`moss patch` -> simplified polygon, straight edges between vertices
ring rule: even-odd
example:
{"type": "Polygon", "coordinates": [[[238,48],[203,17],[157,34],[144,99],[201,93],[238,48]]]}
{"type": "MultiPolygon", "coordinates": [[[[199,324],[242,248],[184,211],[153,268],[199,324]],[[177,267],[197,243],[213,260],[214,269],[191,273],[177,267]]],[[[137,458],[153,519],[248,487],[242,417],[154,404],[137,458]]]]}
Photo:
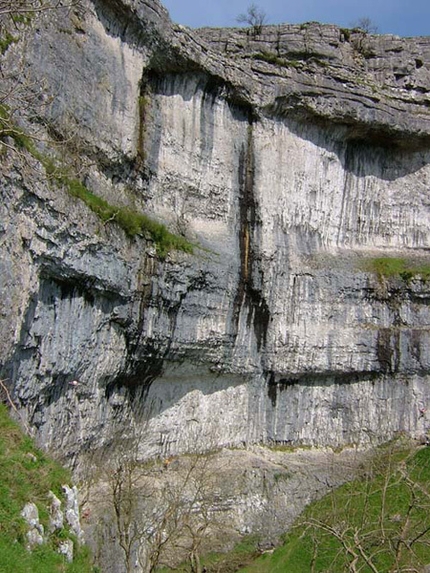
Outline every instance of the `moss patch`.
{"type": "MultiPolygon", "coordinates": [[[[253,562],[260,553],[258,549],[258,539],[254,536],[247,536],[230,551],[226,553],[209,553],[201,558],[201,565],[207,573],[234,573],[253,562]]],[[[190,573],[190,563],[186,562],[174,568],[162,567],[159,570],[160,573],[168,573],[174,571],[177,573],[190,573]]]]}
{"type": "Polygon", "coordinates": [[[131,237],[138,235],[148,234],[155,243],[158,255],[163,259],[170,250],[180,250],[187,253],[193,253],[194,246],[184,238],[169,232],[165,225],[155,221],[145,215],[126,207],[117,207],[110,204],[105,200],[89,191],[79,180],[63,175],[58,175],[57,180],[63,185],[71,195],[80,199],[104,222],[112,222],[117,224],[131,237]]]}
{"type": "Polygon", "coordinates": [[[3,55],[12,44],[17,42],[18,40],[19,39],[12,35],[9,31],[5,30],[0,35],[0,55],[3,55]]]}
{"type": "Polygon", "coordinates": [[[257,60],[263,61],[281,67],[286,67],[301,68],[303,64],[299,61],[282,58],[270,52],[263,51],[261,52],[255,53],[252,55],[252,59],[257,60]]]}
{"type": "Polygon", "coordinates": [[[399,277],[407,281],[416,278],[420,278],[424,280],[430,280],[430,263],[410,259],[395,257],[376,257],[378,258],[367,259],[362,262],[361,266],[364,270],[375,273],[380,278],[399,277]]]}

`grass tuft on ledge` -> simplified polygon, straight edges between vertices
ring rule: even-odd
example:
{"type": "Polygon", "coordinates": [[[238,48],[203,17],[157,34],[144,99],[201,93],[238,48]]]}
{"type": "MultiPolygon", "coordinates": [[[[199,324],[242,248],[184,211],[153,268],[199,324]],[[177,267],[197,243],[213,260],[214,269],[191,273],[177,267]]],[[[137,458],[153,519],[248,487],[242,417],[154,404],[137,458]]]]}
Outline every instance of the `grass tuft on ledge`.
{"type": "Polygon", "coordinates": [[[107,201],[91,192],[77,179],[70,178],[64,175],[58,175],[58,181],[63,184],[71,195],[80,199],[104,222],[112,222],[116,223],[125,231],[128,236],[143,235],[148,234],[155,243],[158,255],[163,259],[172,250],[178,250],[192,254],[194,250],[194,246],[183,237],[173,234],[162,224],[141,213],[139,213],[127,207],[119,207],[111,205],[107,201]]]}
{"type": "Polygon", "coordinates": [[[362,266],[364,270],[376,273],[379,278],[384,278],[399,277],[406,281],[416,278],[420,278],[424,280],[430,280],[430,263],[422,262],[415,260],[397,257],[375,257],[377,258],[367,259],[362,266]]]}
{"type": "Polygon", "coordinates": [[[130,238],[137,235],[148,236],[153,240],[159,257],[163,260],[171,250],[177,250],[190,254],[194,252],[195,246],[186,239],[169,231],[166,226],[128,207],[121,207],[112,205],[102,198],[93,193],[78,179],[71,176],[66,168],[57,165],[52,158],[41,153],[34,144],[34,139],[26,134],[11,121],[7,107],[0,105],[0,137],[11,137],[14,141],[17,148],[21,150],[26,150],[42,164],[48,176],[66,189],[70,195],[82,201],[105,223],[111,223],[118,224],[130,238]]]}

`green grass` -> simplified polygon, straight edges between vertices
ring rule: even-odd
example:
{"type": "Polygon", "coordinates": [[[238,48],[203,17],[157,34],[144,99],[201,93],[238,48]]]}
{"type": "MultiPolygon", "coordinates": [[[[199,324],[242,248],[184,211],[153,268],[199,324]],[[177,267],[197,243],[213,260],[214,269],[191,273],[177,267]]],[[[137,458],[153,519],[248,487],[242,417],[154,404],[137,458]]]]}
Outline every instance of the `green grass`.
{"type": "Polygon", "coordinates": [[[340,28],[340,31],[343,35],[346,41],[349,41],[351,36],[351,29],[347,28],[340,28]]]}
{"type": "Polygon", "coordinates": [[[115,206],[93,193],[78,179],[72,176],[64,166],[60,166],[50,157],[38,151],[32,138],[26,134],[11,121],[8,107],[0,105],[0,138],[7,136],[12,138],[19,149],[25,149],[42,164],[48,176],[67,191],[70,195],[80,200],[105,223],[118,224],[130,238],[139,235],[146,236],[154,242],[158,256],[163,260],[171,250],[176,250],[191,254],[194,252],[195,246],[182,236],[170,232],[165,225],[154,220],[144,214],[127,207],[115,206]]]}
{"type": "Polygon", "coordinates": [[[34,13],[28,12],[29,13],[25,13],[11,14],[11,18],[14,23],[17,24],[29,25],[34,17],[34,13]]]}
{"type": "MultiPolygon", "coordinates": [[[[226,553],[211,553],[201,557],[201,564],[207,573],[234,573],[243,567],[253,562],[258,554],[257,546],[258,540],[255,536],[247,536],[230,551],[226,553]]],[[[168,567],[162,567],[158,569],[159,573],[168,573],[173,571],[176,573],[190,573],[190,565],[188,561],[178,566],[173,569],[168,567]]]]}
{"type": "Polygon", "coordinates": [[[263,51],[252,54],[251,59],[263,61],[281,67],[288,68],[303,69],[307,64],[312,63],[324,67],[328,66],[327,62],[310,54],[303,53],[301,54],[297,54],[298,59],[283,58],[266,51],[263,51]]]}
{"type": "Polygon", "coordinates": [[[252,55],[252,59],[264,61],[268,63],[282,67],[291,67],[298,68],[302,67],[302,63],[298,61],[282,58],[270,52],[263,51],[261,52],[255,53],[252,55]]]}
{"type": "Polygon", "coordinates": [[[263,555],[246,568],[240,569],[241,573],[283,573],[287,572],[302,573],[337,573],[343,571],[352,571],[351,564],[355,559],[356,571],[384,573],[406,571],[421,571],[430,561],[430,447],[414,451],[391,444],[380,452],[363,470],[360,478],[344,485],[317,502],[310,505],[287,536],[283,545],[271,555],[263,555]]]}
{"type": "Polygon", "coordinates": [[[375,273],[378,277],[382,278],[399,277],[407,281],[417,277],[427,280],[430,279],[430,263],[419,262],[415,260],[396,257],[376,257],[378,258],[367,259],[363,261],[361,265],[364,270],[375,273]]]}
{"type": "Polygon", "coordinates": [[[18,40],[19,39],[12,35],[9,31],[5,30],[0,35],[0,55],[3,55],[12,44],[17,42],[18,40]]]}
{"type": "Polygon", "coordinates": [[[49,537],[46,543],[30,552],[25,549],[25,534],[28,528],[20,514],[26,502],[33,502],[38,506],[40,520],[46,529],[48,522],[49,491],[53,491],[59,498],[63,499],[61,485],[72,482],[70,473],[35,447],[31,439],[23,435],[16,423],[10,419],[6,406],[0,403],[0,573],[52,573],[56,572],[73,573],[89,573],[93,571],[88,548],[75,546],[75,561],[69,565],[64,558],[55,551],[60,539],[73,538],[66,528],[57,534],[49,537]]]}
{"type": "Polygon", "coordinates": [[[174,234],[169,231],[166,226],[153,220],[147,216],[126,207],[117,207],[110,204],[105,200],[89,191],[79,180],[71,178],[64,174],[62,175],[57,175],[57,180],[68,190],[69,194],[81,200],[104,222],[112,222],[117,224],[125,231],[128,236],[143,235],[148,234],[155,243],[158,255],[163,259],[170,250],[179,250],[189,253],[193,253],[194,246],[183,237],[174,234]]]}

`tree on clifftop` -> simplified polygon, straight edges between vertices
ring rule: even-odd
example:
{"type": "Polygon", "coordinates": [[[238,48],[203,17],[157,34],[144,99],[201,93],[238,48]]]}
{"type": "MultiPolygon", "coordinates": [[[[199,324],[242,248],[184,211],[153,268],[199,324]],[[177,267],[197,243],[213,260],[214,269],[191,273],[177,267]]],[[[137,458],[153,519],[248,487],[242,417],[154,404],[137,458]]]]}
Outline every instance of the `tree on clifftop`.
{"type": "Polygon", "coordinates": [[[267,24],[267,16],[264,10],[263,10],[255,4],[253,3],[248,7],[246,12],[238,15],[236,19],[237,23],[247,24],[251,26],[253,35],[255,36],[260,34],[262,30],[263,25],[267,24]]]}
{"type": "Polygon", "coordinates": [[[378,33],[378,26],[368,17],[362,17],[355,21],[352,25],[353,28],[357,28],[369,34],[374,34],[378,33]]]}

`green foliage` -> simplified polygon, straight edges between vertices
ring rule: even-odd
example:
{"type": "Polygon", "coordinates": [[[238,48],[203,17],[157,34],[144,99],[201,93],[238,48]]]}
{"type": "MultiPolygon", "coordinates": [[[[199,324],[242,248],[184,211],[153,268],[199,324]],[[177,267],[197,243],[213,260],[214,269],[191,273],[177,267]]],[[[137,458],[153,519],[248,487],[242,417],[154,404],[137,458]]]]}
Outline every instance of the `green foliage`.
{"type": "Polygon", "coordinates": [[[283,545],[271,555],[263,555],[250,566],[242,569],[242,573],[283,573],[288,570],[297,573],[337,573],[341,571],[356,571],[386,573],[394,571],[421,571],[426,563],[430,563],[430,448],[427,447],[411,453],[409,449],[399,449],[394,443],[379,452],[363,469],[361,477],[339,488],[319,501],[310,505],[287,536],[283,545]]]}
{"type": "Polygon", "coordinates": [[[0,34],[0,55],[3,55],[12,44],[17,42],[19,40],[8,31],[6,30],[3,30],[0,34]]]}
{"type": "Polygon", "coordinates": [[[326,61],[316,57],[314,55],[306,53],[299,53],[294,55],[299,59],[282,58],[270,52],[263,51],[252,54],[251,59],[263,61],[276,66],[287,68],[303,69],[310,64],[315,64],[321,67],[326,67],[329,65],[326,61]]]}
{"type": "Polygon", "coordinates": [[[81,181],[71,176],[67,169],[59,165],[50,157],[39,152],[34,143],[33,139],[25,133],[11,121],[8,107],[0,105],[0,137],[8,136],[12,138],[19,149],[25,149],[42,164],[48,176],[54,181],[66,189],[70,195],[81,200],[105,223],[109,222],[118,224],[130,238],[136,235],[146,235],[154,241],[159,257],[164,259],[170,250],[179,250],[190,254],[194,253],[194,245],[181,236],[173,234],[162,224],[141,213],[135,211],[128,207],[113,206],[105,200],[91,192],[81,181]]]}
{"type": "MultiPolygon", "coordinates": [[[[247,536],[239,543],[234,546],[233,549],[226,553],[211,553],[206,555],[201,558],[201,565],[207,573],[233,573],[253,562],[259,553],[258,548],[258,539],[254,536],[247,536]]],[[[167,573],[174,571],[177,573],[190,573],[190,565],[188,561],[181,565],[177,566],[173,569],[166,566],[159,569],[159,573],[167,573]]]]}
{"type": "Polygon", "coordinates": [[[34,13],[28,12],[26,13],[15,13],[11,14],[11,20],[15,23],[13,24],[18,24],[29,25],[34,17],[34,13]]]}
{"type": "Polygon", "coordinates": [[[27,135],[18,127],[13,122],[8,106],[0,104],[0,138],[7,137],[11,137],[19,149],[25,149],[34,155],[37,153],[32,139],[27,135]]]}
{"type": "Polygon", "coordinates": [[[349,28],[340,28],[341,35],[342,33],[345,40],[345,41],[349,41],[351,36],[351,29],[349,28]]]}
{"type": "Polygon", "coordinates": [[[382,278],[399,277],[406,281],[419,277],[425,280],[430,279],[430,264],[402,258],[392,257],[379,257],[365,260],[362,264],[363,269],[372,272],[376,273],[378,277],[382,278]]]}
{"type": "MultiPolygon", "coordinates": [[[[55,571],[61,571],[69,573],[89,573],[93,571],[88,548],[75,546],[75,561],[71,564],[67,564],[64,557],[56,553],[56,545],[61,535],[53,536],[43,545],[30,552],[25,549],[25,535],[27,527],[20,514],[25,504],[31,501],[38,506],[40,519],[45,528],[48,524],[48,492],[53,491],[61,500],[62,496],[62,485],[71,481],[70,473],[37,449],[31,439],[23,435],[16,423],[10,419],[6,406],[0,403],[0,573],[51,573],[55,571]]],[[[67,530],[63,530],[62,538],[72,538],[67,530]]]]}
{"type": "Polygon", "coordinates": [[[252,55],[252,59],[264,61],[268,63],[282,67],[291,67],[298,68],[302,67],[302,63],[298,61],[282,58],[272,53],[264,51],[259,52],[252,55]]]}
{"type": "Polygon", "coordinates": [[[270,450],[275,451],[292,453],[294,452],[306,450],[311,450],[312,446],[306,444],[296,445],[281,443],[272,443],[267,446],[270,450]]]}
{"type": "Polygon", "coordinates": [[[57,175],[58,181],[63,184],[71,195],[80,199],[95,213],[105,222],[111,221],[116,223],[131,237],[140,234],[148,234],[154,242],[156,246],[158,255],[163,259],[170,250],[180,250],[189,253],[193,253],[193,245],[184,238],[176,235],[168,231],[164,225],[155,221],[143,214],[134,211],[127,207],[118,207],[110,205],[107,201],[90,192],[79,180],[71,178],[65,175],[57,175]]]}

